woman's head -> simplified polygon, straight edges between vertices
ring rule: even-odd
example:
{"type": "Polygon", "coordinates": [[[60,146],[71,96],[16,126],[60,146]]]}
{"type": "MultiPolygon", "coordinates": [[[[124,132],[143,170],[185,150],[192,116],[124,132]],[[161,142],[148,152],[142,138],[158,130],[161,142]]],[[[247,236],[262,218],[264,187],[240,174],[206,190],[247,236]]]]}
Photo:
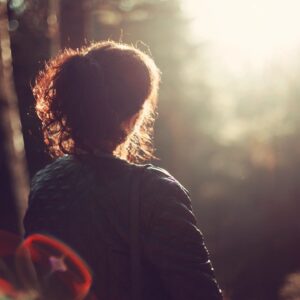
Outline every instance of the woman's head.
{"type": "Polygon", "coordinates": [[[42,126],[45,142],[51,155],[56,157],[65,154],[74,154],[82,152],[110,152],[131,162],[151,158],[153,152],[151,139],[157,96],[159,80],[159,71],[152,59],[141,51],[131,46],[110,41],[104,41],[76,50],[67,49],[56,57],[49,61],[45,68],[38,76],[33,90],[36,101],[36,111],[42,122],[42,126]]]}

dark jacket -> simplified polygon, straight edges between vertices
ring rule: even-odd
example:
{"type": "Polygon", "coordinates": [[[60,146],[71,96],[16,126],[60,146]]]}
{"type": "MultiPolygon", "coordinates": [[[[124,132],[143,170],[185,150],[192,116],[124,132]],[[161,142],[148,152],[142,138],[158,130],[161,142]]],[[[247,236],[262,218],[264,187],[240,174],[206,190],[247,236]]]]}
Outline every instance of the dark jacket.
{"type": "MultiPolygon", "coordinates": [[[[26,235],[36,232],[48,233],[64,241],[81,255],[92,269],[94,281],[93,289],[100,299],[111,300],[130,300],[129,202],[132,177],[141,167],[110,156],[93,156],[83,155],[79,157],[67,156],[58,159],[37,173],[32,182],[28,208],[24,221],[26,235]]],[[[197,227],[187,190],[166,171],[152,165],[145,165],[140,185],[140,236],[141,242],[143,299],[164,300],[170,299],[183,300],[213,300],[222,298],[216,282],[202,235],[197,227]]]]}

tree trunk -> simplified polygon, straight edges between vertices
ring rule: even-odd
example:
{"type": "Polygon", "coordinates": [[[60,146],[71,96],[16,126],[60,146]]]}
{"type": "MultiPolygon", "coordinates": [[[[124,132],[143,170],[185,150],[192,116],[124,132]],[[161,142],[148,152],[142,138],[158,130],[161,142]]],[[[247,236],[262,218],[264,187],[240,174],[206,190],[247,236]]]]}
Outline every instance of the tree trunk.
{"type": "Polygon", "coordinates": [[[91,1],[89,0],[64,0],[60,2],[59,22],[60,30],[60,42],[61,48],[69,47],[72,48],[78,48],[85,44],[88,34],[90,17],[91,1]]]}
{"type": "Polygon", "coordinates": [[[1,169],[0,178],[0,228],[22,234],[23,230],[22,224],[22,220],[26,207],[28,192],[28,180],[26,168],[23,138],[21,130],[21,126],[18,107],[17,98],[14,85],[10,41],[8,30],[7,7],[6,0],[0,3],[0,140],[0,165],[1,169]]]}

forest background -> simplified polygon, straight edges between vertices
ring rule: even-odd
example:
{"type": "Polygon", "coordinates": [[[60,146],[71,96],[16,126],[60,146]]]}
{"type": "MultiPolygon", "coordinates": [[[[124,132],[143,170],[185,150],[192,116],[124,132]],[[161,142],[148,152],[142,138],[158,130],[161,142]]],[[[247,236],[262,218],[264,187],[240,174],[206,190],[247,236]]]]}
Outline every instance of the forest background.
{"type": "MultiPolygon", "coordinates": [[[[294,23],[291,30],[280,23],[294,16],[287,16],[277,19],[284,36],[299,37],[291,53],[283,47],[279,52],[276,42],[272,49],[259,47],[272,44],[271,31],[263,37],[255,26],[255,19],[250,22],[254,35],[262,38],[255,40],[246,29],[241,36],[234,36],[240,43],[239,47],[217,47],[204,35],[196,37],[198,31],[204,33],[205,21],[196,23],[198,15],[193,10],[202,10],[201,5],[192,0],[12,0],[7,2],[2,0],[0,6],[1,85],[0,90],[0,171],[0,228],[19,232],[19,211],[25,210],[29,179],[50,161],[43,144],[39,123],[34,112],[34,100],[30,89],[36,75],[46,61],[64,47],[79,47],[90,40],[111,39],[133,44],[153,56],[162,72],[162,78],[155,138],[158,160],[153,162],[167,169],[189,189],[199,226],[203,232],[213,261],[217,277],[227,299],[246,300],[300,299],[300,224],[299,220],[300,204],[300,87],[299,82],[300,69],[300,36],[295,33],[300,24],[294,23]]],[[[258,7],[257,12],[263,11],[261,18],[267,23],[273,7],[258,7]]],[[[236,15],[232,26],[238,27],[243,17],[237,9],[236,15]]],[[[225,14],[226,10],[220,2],[215,8],[225,14]]]]}

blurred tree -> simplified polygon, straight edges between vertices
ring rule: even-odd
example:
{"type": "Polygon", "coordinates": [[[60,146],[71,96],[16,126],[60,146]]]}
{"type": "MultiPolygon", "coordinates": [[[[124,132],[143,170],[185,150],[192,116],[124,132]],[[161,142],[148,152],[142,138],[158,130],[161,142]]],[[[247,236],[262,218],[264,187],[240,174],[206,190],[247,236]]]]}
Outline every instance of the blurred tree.
{"type": "MultiPolygon", "coordinates": [[[[60,45],[62,49],[67,47],[74,48],[74,49],[80,47],[85,44],[89,36],[89,32],[90,26],[89,27],[91,4],[91,0],[64,0],[60,2],[58,15],[59,15],[60,41],[60,45]]],[[[54,2],[55,0],[51,0],[54,2]]]]}
{"type": "Polygon", "coordinates": [[[19,101],[18,101],[20,112],[26,152],[30,176],[45,165],[49,161],[49,157],[44,148],[40,126],[34,110],[34,100],[31,89],[38,71],[43,67],[45,61],[49,59],[51,50],[50,46],[53,38],[53,34],[48,23],[53,24],[53,19],[49,18],[49,4],[48,0],[42,1],[33,0],[21,1],[16,1],[10,0],[8,4],[9,30],[11,40],[15,85],[19,101]]]}
{"type": "Polygon", "coordinates": [[[0,3],[0,138],[1,142],[0,147],[0,165],[1,169],[0,188],[1,201],[0,220],[0,228],[9,230],[18,233],[22,233],[22,227],[21,223],[25,210],[27,199],[28,190],[27,173],[25,163],[25,158],[23,141],[17,101],[17,97],[15,91],[12,70],[12,61],[10,43],[10,39],[8,31],[7,4],[5,0],[0,3]]]}

